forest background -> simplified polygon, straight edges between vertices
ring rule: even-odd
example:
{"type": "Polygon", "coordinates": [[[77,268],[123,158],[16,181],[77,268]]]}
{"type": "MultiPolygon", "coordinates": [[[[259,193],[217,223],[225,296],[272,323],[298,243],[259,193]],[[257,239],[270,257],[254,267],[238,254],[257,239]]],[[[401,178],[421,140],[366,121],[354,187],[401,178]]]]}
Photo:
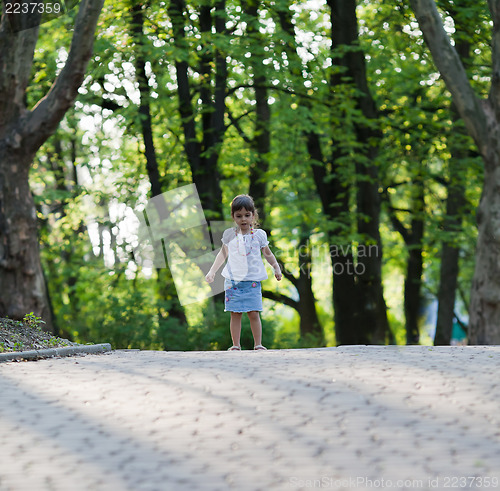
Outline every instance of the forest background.
{"type": "MultiPolygon", "coordinates": [[[[169,268],[156,269],[140,263],[133,220],[150,198],[195,182],[207,221],[230,220],[230,200],[239,193],[251,193],[285,277],[278,285],[271,276],[264,284],[263,342],[269,347],[283,348],[345,344],[445,344],[465,342],[477,236],[475,216],[484,181],[484,163],[458,112],[426,46],[414,13],[406,1],[396,1],[185,0],[105,3],[98,18],[92,55],[76,98],[55,131],[39,148],[29,169],[29,184],[36,208],[39,248],[49,308],[44,317],[50,331],[78,342],[111,342],[114,348],[186,350],[224,349],[230,345],[229,320],[219,294],[199,303],[181,306],[169,268]]],[[[490,82],[492,23],[486,3],[439,1],[444,26],[478,94],[487,94],[490,82]]],[[[78,11],[78,7],[41,25],[23,101],[28,109],[37,108],[67,63],[78,11]]],[[[251,331],[244,325],[242,345],[251,348],[251,331]]],[[[193,247],[199,251],[209,250],[201,241],[193,247]]],[[[0,316],[15,316],[3,305],[0,316]]]]}

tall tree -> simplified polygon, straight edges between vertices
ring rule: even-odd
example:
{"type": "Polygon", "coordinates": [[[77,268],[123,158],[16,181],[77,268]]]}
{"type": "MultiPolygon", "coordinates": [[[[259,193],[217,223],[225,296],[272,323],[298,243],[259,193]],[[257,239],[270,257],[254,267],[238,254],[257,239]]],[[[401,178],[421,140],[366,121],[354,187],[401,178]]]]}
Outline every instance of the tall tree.
{"type": "Polygon", "coordinates": [[[225,17],[225,0],[216,0],[212,12],[212,2],[204,0],[199,4],[199,35],[200,43],[197,47],[191,46],[186,36],[186,20],[188,9],[185,0],[172,0],[168,9],[173,31],[173,39],[176,49],[175,65],[177,81],[178,107],[184,134],[184,149],[191,169],[193,181],[197,188],[203,208],[211,213],[209,218],[222,220],[222,195],[218,165],[218,161],[225,130],[224,117],[226,108],[225,101],[227,86],[227,65],[226,56],[218,46],[213,44],[213,30],[217,36],[227,32],[225,17]],[[193,104],[194,89],[193,82],[190,78],[190,52],[199,55],[197,67],[193,69],[199,74],[199,104],[193,104]],[[201,133],[197,127],[197,116],[201,116],[201,133]]]}
{"type": "MultiPolygon", "coordinates": [[[[459,268],[459,259],[460,247],[455,235],[461,231],[462,218],[461,214],[465,205],[465,188],[462,176],[453,172],[449,177],[447,183],[447,189],[446,212],[443,221],[443,230],[446,234],[442,245],[439,289],[438,294],[438,311],[436,323],[435,345],[450,345],[452,336],[453,324],[455,313],[455,305],[459,268]]],[[[452,158],[459,163],[469,156],[462,149],[452,148],[452,158]]]]}
{"type": "Polygon", "coordinates": [[[104,0],[82,0],[75,22],[73,37],[66,63],[47,94],[30,110],[26,105],[25,93],[31,79],[34,53],[39,33],[40,15],[35,13],[18,14],[3,12],[0,21],[0,251],[0,314],[15,318],[22,318],[26,313],[33,312],[45,319],[47,329],[53,330],[46,288],[40,261],[35,208],[28,183],[28,174],[35,155],[39,148],[54,132],[68,109],[72,106],[84,77],[86,66],[91,56],[95,31],[104,0]]]}
{"type": "MultiPolygon", "coordinates": [[[[452,101],[451,108],[453,126],[448,139],[451,154],[450,169],[446,183],[447,192],[446,209],[442,227],[445,234],[442,246],[441,255],[440,278],[438,296],[438,309],[434,345],[450,345],[452,337],[453,325],[455,315],[455,307],[459,270],[460,241],[455,236],[462,231],[462,217],[466,204],[466,186],[465,179],[467,163],[472,156],[471,148],[472,144],[455,106],[452,101]]],[[[465,68],[470,70],[471,64],[472,42],[477,28],[476,23],[468,23],[470,7],[461,10],[448,1],[447,8],[454,21],[455,27],[454,41],[456,50],[465,68]]]]}
{"type": "Polygon", "coordinates": [[[419,344],[420,336],[419,320],[421,316],[422,298],[423,248],[423,242],[425,223],[424,219],[425,197],[423,170],[420,165],[417,169],[417,175],[413,178],[411,193],[412,193],[410,205],[411,211],[410,223],[408,227],[398,218],[397,211],[391,204],[389,193],[384,193],[389,205],[389,215],[394,229],[400,233],[407,247],[408,255],[404,285],[404,307],[406,334],[406,345],[419,344]]]}
{"type": "MultiPolygon", "coordinates": [[[[150,197],[153,198],[168,190],[162,185],[153,134],[151,111],[151,99],[149,79],[146,73],[146,37],[144,33],[144,21],[145,13],[144,9],[148,4],[143,5],[135,2],[131,2],[130,10],[131,16],[131,31],[135,46],[135,65],[136,75],[139,87],[140,99],[139,109],[140,125],[144,144],[147,174],[151,185],[150,197]]],[[[164,268],[157,268],[157,284],[159,292],[159,305],[158,309],[160,328],[165,324],[169,325],[163,330],[167,331],[165,340],[172,340],[169,347],[165,345],[164,349],[173,348],[172,343],[186,335],[185,331],[187,324],[186,316],[178,298],[168,262],[164,268]],[[169,308],[163,308],[166,301],[169,308]],[[175,321],[166,323],[165,318],[169,321],[175,321]]]]}
{"type": "Polygon", "coordinates": [[[264,63],[266,56],[265,50],[266,40],[260,29],[261,25],[259,19],[260,0],[242,0],[242,6],[248,17],[248,24],[247,29],[249,45],[250,61],[255,99],[255,112],[254,135],[249,141],[254,154],[250,164],[250,173],[249,194],[253,197],[260,212],[260,219],[265,220],[265,199],[267,192],[267,181],[266,177],[269,167],[269,155],[271,148],[271,135],[270,130],[271,110],[269,102],[269,88],[267,69],[264,63]]]}
{"type": "Polygon", "coordinates": [[[346,75],[357,89],[356,104],[363,117],[354,124],[357,145],[361,148],[356,158],[356,171],[357,231],[363,241],[375,245],[377,254],[358,255],[357,259],[363,273],[357,276],[356,292],[361,306],[360,319],[362,335],[367,342],[376,343],[384,343],[389,332],[389,328],[382,284],[382,246],[379,232],[381,205],[379,169],[376,159],[378,151],[375,142],[380,141],[382,134],[375,124],[379,115],[367,81],[365,56],[363,51],[358,48],[359,40],[359,31],[356,10],[356,0],[328,0],[327,3],[331,9],[332,41],[333,54],[343,53],[336,62],[344,69],[339,73],[332,76],[332,86],[342,84],[346,75]]]}
{"type": "MultiPolygon", "coordinates": [[[[385,302],[383,296],[381,277],[382,254],[379,227],[380,203],[378,169],[375,161],[377,152],[375,142],[381,135],[374,127],[374,120],[378,117],[376,108],[367,84],[364,54],[359,45],[355,0],[341,1],[330,0],[326,3],[330,7],[333,70],[329,81],[332,95],[349,85],[355,88],[350,94],[354,100],[354,111],[362,115],[351,117],[355,120],[352,129],[356,142],[349,148],[345,148],[345,143],[334,137],[330,148],[323,150],[321,130],[310,124],[305,125],[306,143],[318,192],[326,216],[330,218],[333,226],[329,234],[331,240],[343,239],[350,220],[351,206],[350,195],[356,195],[357,231],[363,242],[373,244],[379,253],[355,256],[351,247],[341,254],[332,255],[333,277],[333,299],[337,342],[344,344],[371,343],[383,343],[389,330],[385,302]],[[346,176],[349,172],[346,167],[355,153],[355,164],[358,180],[354,190],[346,176]],[[357,261],[363,274],[353,274],[353,266],[357,261]],[[354,153],[352,147],[360,149],[354,153]]],[[[287,36],[289,46],[287,54],[300,81],[302,74],[294,40],[294,29],[288,9],[280,8],[279,13],[280,24],[287,36]]],[[[301,103],[310,111],[311,103],[305,98],[301,103]]],[[[339,119],[339,113],[331,117],[339,119]]]]}
{"type": "MultiPolygon", "coordinates": [[[[304,134],[317,190],[325,214],[331,221],[329,236],[332,246],[340,240],[352,242],[351,232],[355,231],[363,245],[373,245],[378,254],[355,255],[352,247],[342,248],[342,254],[331,254],[333,275],[333,297],[336,337],[339,344],[384,343],[389,330],[385,302],[383,297],[381,271],[382,258],[379,228],[380,205],[378,169],[376,162],[377,150],[375,143],[381,136],[375,125],[378,114],[367,83],[364,55],[359,43],[355,1],[332,1],[327,2],[330,9],[332,46],[331,53],[332,68],[329,76],[330,92],[329,111],[331,115],[332,132],[328,135],[331,145],[324,145],[325,129],[313,121],[313,105],[309,97],[300,97],[301,104],[310,120],[304,126],[304,134]],[[352,106],[342,112],[349,103],[339,102],[341,92],[348,92],[352,106]],[[344,117],[347,121],[342,130],[334,132],[333,126],[344,117]],[[356,225],[352,227],[352,196],[355,200],[356,225]],[[357,182],[353,185],[352,172],[354,168],[357,175],[357,182]],[[346,142],[347,132],[352,136],[352,141],[346,142]],[[356,263],[360,266],[355,273],[353,268],[356,263]]],[[[297,95],[307,93],[311,82],[305,78],[303,65],[298,54],[295,32],[289,2],[280,2],[277,10],[280,26],[285,34],[286,52],[297,95]]]]}
{"type": "Polygon", "coordinates": [[[500,0],[488,0],[492,24],[491,65],[491,84],[487,99],[481,99],[472,87],[464,66],[444,27],[443,21],[434,0],[411,0],[411,5],[432,55],[437,68],[442,76],[457,108],[484,161],[485,171],[484,185],[480,202],[477,212],[478,234],[476,253],[476,263],[472,286],[469,313],[469,344],[500,344],[500,265],[498,259],[500,255],[500,195],[497,191],[500,183],[500,0]]]}

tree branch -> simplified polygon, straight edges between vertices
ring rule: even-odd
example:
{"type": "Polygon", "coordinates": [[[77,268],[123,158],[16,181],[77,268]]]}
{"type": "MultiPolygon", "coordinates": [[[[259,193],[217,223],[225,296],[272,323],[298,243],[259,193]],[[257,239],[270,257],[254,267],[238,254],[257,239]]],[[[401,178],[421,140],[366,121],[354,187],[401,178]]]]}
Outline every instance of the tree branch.
{"type": "Polygon", "coordinates": [[[262,293],[263,297],[264,297],[289,306],[295,309],[296,311],[298,308],[298,302],[282,294],[270,291],[267,291],[263,290],[262,293]]]}
{"type": "Polygon", "coordinates": [[[83,81],[88,62],[92,55],[96,25],[105,0],[82,0],[75,22],[74,31],[68,58],[61,72],[54,82],[47,95],[42,98],[27,116],[26,124],[22,127],[23,137],[31,152],[35,152],[56,129],[68,109],[72,106],[83,81]]]}
{"type": "Polygon", "coordinates": [[[237,118],[234,117],[229,109],[227,109],[227,113],[230,120],[232,124],[236,129],[241,138],[249,145],[252,145],[252,140],[245,133],[239,124],[239,119],[244,116],[248,114],[249,113],[245,113],[237,118]]]}
{"type": "Polygon", "coordinates": [[[475,141],[482,154],[486,155],[488,151],[487,126],[487,117],[485,109],[470,84],[464,67],[444,28],[442,20],[434,0],[409,0],[424,36],[425,41],[429,48],[436,66],[443,78],[457,108],[468,129],[469,133],[475,141]]]}
{"type": "Polygon", "coordinates": [[[232,87],[228,89],[226,95],[229,96],[235,92],[240,89],[249,88],[254,89],[259,88],[277,91],[277,92],[281,92],[317,102],[327,107],[333,107],[335,103],[316,97],[305,92],[295,90],[292,88],[286,87],[282,87],[278,85],[268,84],[239,84],[239,85],[232,87]]]}
{"type": "MultiPolygon", "coordinates": [[[[0,20],[0,138],[5,135],[10,122],[18,118],[25,113],[25,92],[31,76],[34,52],[38,37],[40,16],[29,14],[8,14],[4,13],[0,20]],[[27,29],[22,27],[34,23],[34,27],[27,29]]],[[[20,138],[16,135],[12,142],[15,147],[20,145],[20,138]]]]}
{"type": "Polygon", "coordinates": [[[394,228],[402,237],[407,245],[410,241],[411,235],[411,231],[408,230],[404,225],[402,221],[397,218],[396,213],[396,209],[392,207],[391,200],[386,190],[382,191],[382,197],[388,204],[388,212],[390,220],[394,228]]]}
{"type": "MultiPolygon", "coordinates": [[[[200,157],[201,153],[201,144],[197,137],[195,118],[195,113],[191,99],[191,89],[189,75],[189,66],[187,60],[183,56],[179,56],[175,61],[177,79],[179,112],[181,117],[184,136],[184,149],[193,174],[193,179],[196,184],[197,174],[201,166],[200,157]]],[[[182,50],[186,53],[189,48],[186,41],[184,12],[186,9],[185,0],[172,0],[168,9],[169,14],[172,24],[174,42],[177,49],[182,50]]]]}

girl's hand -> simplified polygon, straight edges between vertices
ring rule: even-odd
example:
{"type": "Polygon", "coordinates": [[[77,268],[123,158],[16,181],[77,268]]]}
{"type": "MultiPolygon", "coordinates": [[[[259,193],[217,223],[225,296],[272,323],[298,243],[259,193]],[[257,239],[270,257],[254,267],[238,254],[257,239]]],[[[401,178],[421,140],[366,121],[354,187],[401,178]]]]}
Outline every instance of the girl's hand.
{"type": "Polygon", "coordinates": [[[213,282],[215,277],[215,273],[209,272],[205,277],[205,281],[208,283],[212,283],[213,282]]]}
{"type": "Polygon", "coordinates": [[[275,268],[275,276],[277,280],[277,281],[281,281],[282,277],[282,274],[280,269],[279,266],[275,268]]]}

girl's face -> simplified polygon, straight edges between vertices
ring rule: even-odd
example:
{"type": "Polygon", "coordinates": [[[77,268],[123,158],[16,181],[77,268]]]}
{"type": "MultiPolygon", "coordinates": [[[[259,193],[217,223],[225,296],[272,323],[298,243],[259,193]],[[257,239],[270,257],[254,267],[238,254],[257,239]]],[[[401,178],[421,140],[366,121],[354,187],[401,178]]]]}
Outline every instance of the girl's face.
{"type": "Polygon", "coordinates": [[[243,233],[249,232],[253,223],[254,213],[243,208],[234,212],[232,215],[233,219],[238,227],[241,231],[243,233]]]}

